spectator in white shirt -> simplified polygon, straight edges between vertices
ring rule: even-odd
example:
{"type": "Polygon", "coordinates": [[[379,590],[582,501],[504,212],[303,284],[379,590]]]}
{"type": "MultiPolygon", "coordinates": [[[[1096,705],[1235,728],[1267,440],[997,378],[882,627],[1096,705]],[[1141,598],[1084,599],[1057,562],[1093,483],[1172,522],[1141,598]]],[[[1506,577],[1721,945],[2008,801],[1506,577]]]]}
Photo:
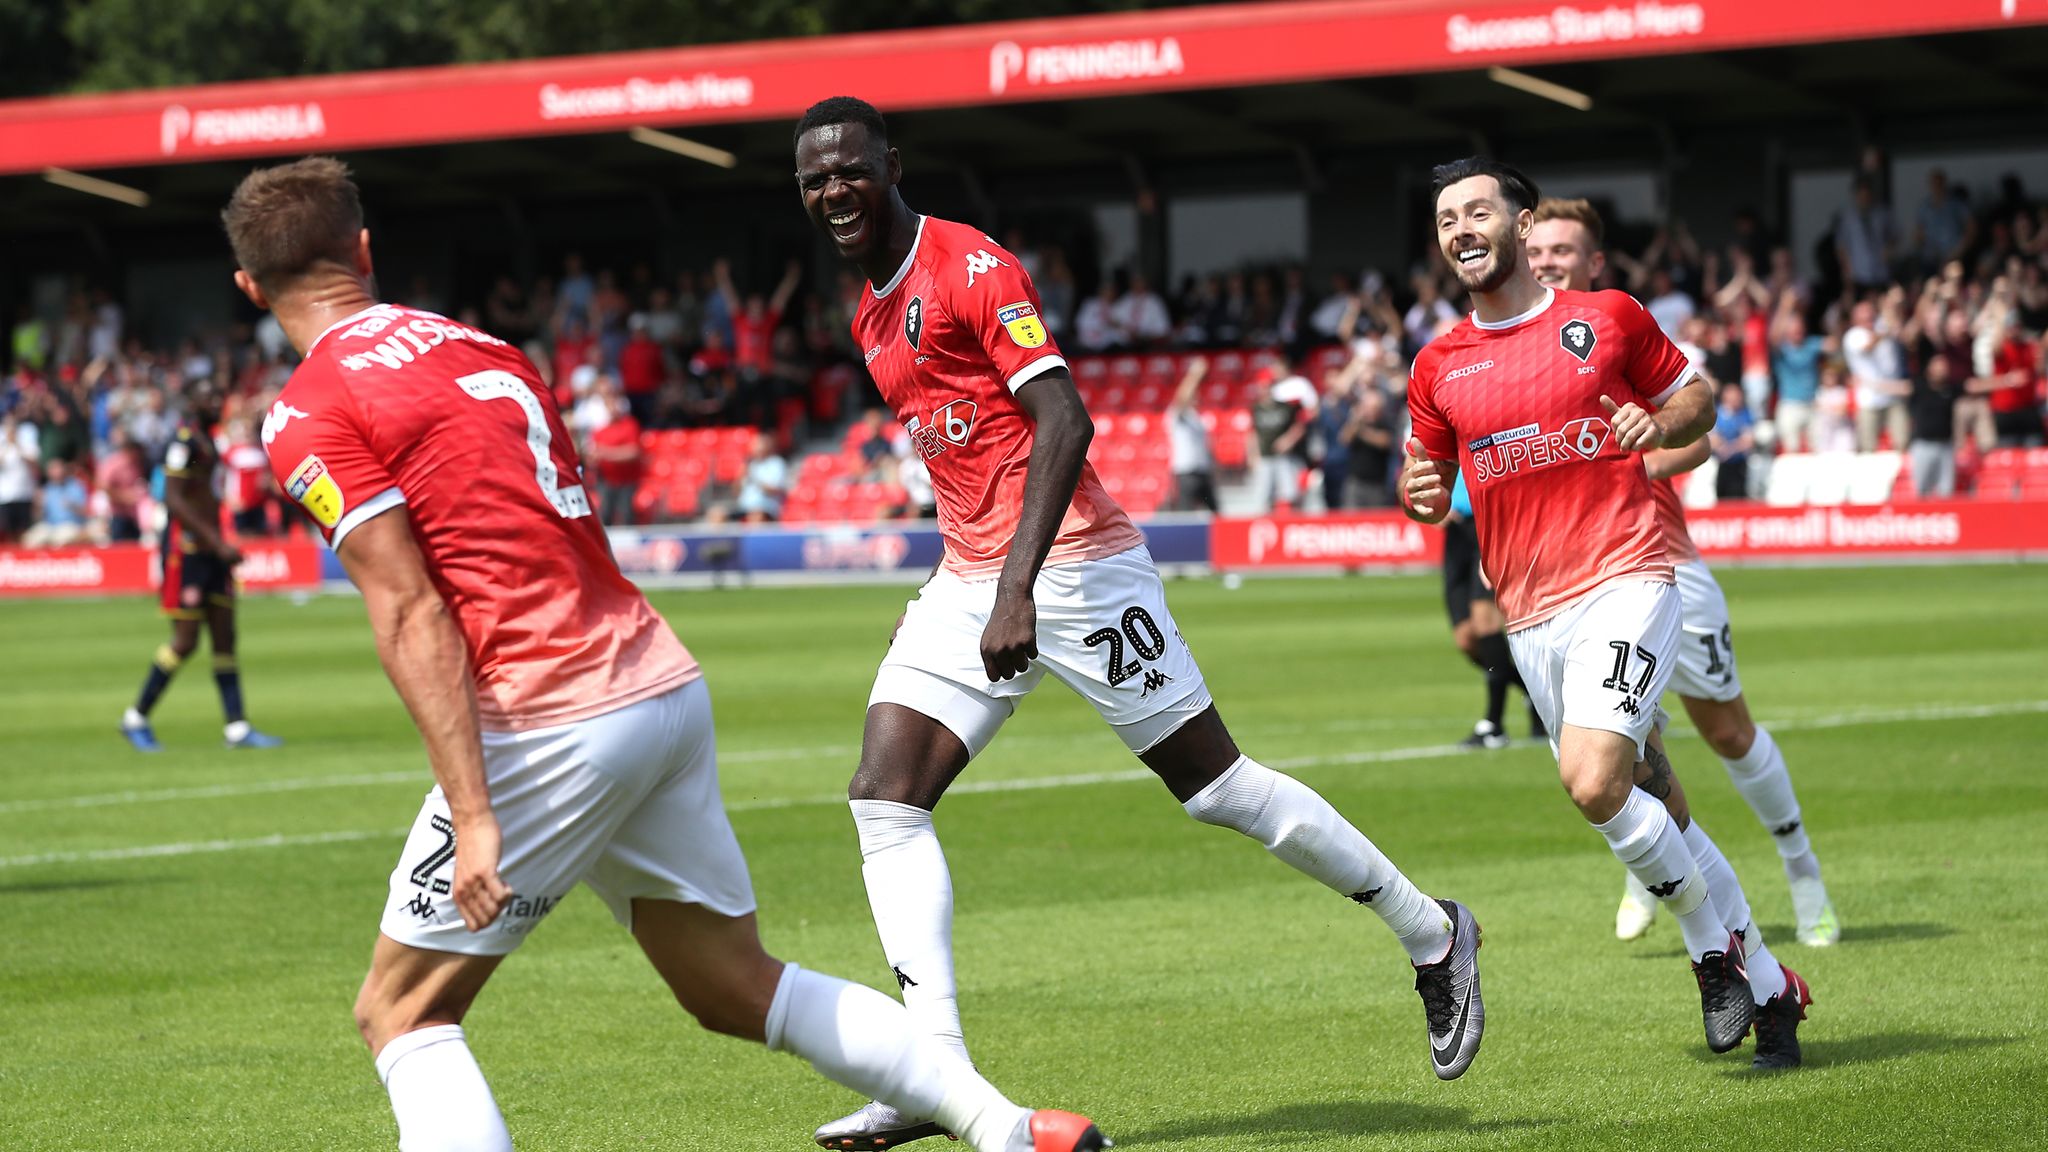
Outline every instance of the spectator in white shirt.
{"type": "Polygon", "coordinates": [[[1425,272],[1417,275],[1411,283],[1418,297],[1404,315],[1403,326],[1411,350],[1419,350],[1431,341],[1442,323],[1458,320],[1457,310],[1441,296],[1438,280],[1434,274],[1425,272]]]}
{"type": "Polygon", "coordinates": [[[1860,301],[1851,308],[1851,325],[1842,338],[1842,351],[1851,380],[1855,404],[1855,434],[1858,451],[1877,451],[1881,431],[1889,431],[1892,450],[1903,450],[1909,430],[1908,412],[1900,391],[1907,383],[1904,351],[1896,337],[1895,312],[1888,297],[1886,315],[1881,317],[1877,305],[1869,300],[1860,301]]]}
{"type": "Polygon", "coordinates": [[[1658,267],[1651,276],[1652,294],[1645,308],[1656,321],[1667,338],[1677,341],[1687,321],[1695,315],[1697,309],[1692,297],[1677,288],[1669,269],[1658,267]]]}
{"type": "Polygon", "coordinates": [[[1116,306],[1118,301],[1114,282],[1105,279],[1097,293],[1082,303],[1075,320],[1076,343],[1085,351],[1095,353],[1109,352],[1123,348],[1129,341],[1119,325],[1116,306]]]}
{"type": "Polygon", "coordinates": [[[1115,324],[1125,335],[1131,345],[1143,347],[1156,345],[1167,339],[1172,330],[1171,319],[1163,299],[1152,291],[1143,273],[1135,272],[1131,275],[1129,290],[1111,306],[1115,324]]]}

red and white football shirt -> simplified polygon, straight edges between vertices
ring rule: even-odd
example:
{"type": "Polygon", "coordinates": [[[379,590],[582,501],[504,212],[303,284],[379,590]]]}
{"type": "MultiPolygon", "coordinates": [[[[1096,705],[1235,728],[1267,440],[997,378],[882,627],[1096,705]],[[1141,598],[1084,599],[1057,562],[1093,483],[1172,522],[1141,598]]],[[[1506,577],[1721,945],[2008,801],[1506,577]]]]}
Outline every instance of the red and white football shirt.
{"type": "MultiPolygon", "coordinates": [[[[970,226],[923,216],[913,249],[891,282],[865,292],[852,326],[878,389],[908,431],[931,476],[946,553],[941,566],[966,579],[999,574],[1018,528],[1034,425],[1013,392],[1046,371],[1067,365],[1044,325],[1038,294],[1017,258],[970,226]]],[[[1070,563],[1112,555],[1144,543],[1142,534],[1104,490],[1092,466],[1084,463],[1074,497],[1045,563],[1070,563]]]]}
{"type": "Polygon", "coordinates": [[[1540,623],[1611,579],[1634,575],[1670,581],[1673,573],[1642,460],[1616,446],[1600,397],[1655,408],[1670,399],[1693,373],[1685,358],[1638,303],[1625,293],[1554,291],[1526,315],[1486,326],[1469,317],[1425,347],[1414,363],[1409,400],[1415,433],[1432,459],[1456,458],[1471,495],[1485,572],[1513,631],[1540,623]]]}
{"type": "Polygon", "coordinates": [[[584,486],[572,438],[530,361],[504,341],[435,314],[382,304],[339,322],[316,340],[264,420],[262,434],[278,484],[308,512],[330,544],[338,547],[354,527],[403,503],[429,573],[466,641],[484,728],[521,730],[567,723],[615,710],[696,679],[699,668],[668,626],[617,568],[584,486]]]}
{"type": "Polygon", "coordinates": [[[1674,564],[1702,562],[1702,558],[1689,533],[1681,497],[1671,478],[1657,478],[1651,480],[1651,490],[1658,523],[1670,561],[1674,564]]]}

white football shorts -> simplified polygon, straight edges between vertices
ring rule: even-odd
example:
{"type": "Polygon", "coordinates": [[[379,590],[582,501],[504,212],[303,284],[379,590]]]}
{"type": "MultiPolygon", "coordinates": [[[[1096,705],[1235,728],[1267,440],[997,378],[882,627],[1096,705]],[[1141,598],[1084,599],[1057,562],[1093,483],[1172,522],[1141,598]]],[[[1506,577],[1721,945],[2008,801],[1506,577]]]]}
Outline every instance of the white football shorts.
{"type": "Polygon", "coordinates": [[[725,916],[741,916],[756,908],[748,868],[721,802],[709,689],[701,679],[588,720],[523,732],[485,732],[482,739],[491,804],[502,834],[500,876],[515,894],[495,923],[475,934],[466,929],[452,897],[455,842],[447,804],[438,786],[427,795],[391,878],[380,931],[400,943],[436,951],[481,955],[508,955],[579,882],[586,883],[630,929],[632,899],[647,898],[699,904],[725,916]]]}
{"type": "Polygon", "coordinates": [[[1679,594],[1673,583],[1629,576],[1600,586],[1555,616],[1508,634],[1509,645],[1531,700],[1549,730],[1554,756],[1563,725],[1616,732],[1633,740],[1639,755],[1658,715],[1658,703],[1675,669],[1680,632],[1679,594]]]}
{"type": "Polygon", "coordinates": [[[1677,664],[1669,688],[1682,697],[1726,703],[1743,694],[1732,646],[1732,630],[1724,593],[1705,563],[1691,562],[1674,565],[1681,602],[1682,636],[1677,664]]]}
{"type": "Polygon", "coordinates": [[[1035,585],[1039,655],[1021,676],[990,683],[980,655],[981,638],[995,603],[996,578],[968,581],[943,570],[935,574],[906,607],[903,622],[876,677],[868,705],[893,702],[940,721],[962,741],[971,756],[981,753],[1024,696],[1049,672],[1088,701],[1135,753],[1146,751],[1212,704],[1198,667],[1167,608],[1163,584],[1148,550],[1142,545],[1105,558],[1044,567],[1035,585]]]}

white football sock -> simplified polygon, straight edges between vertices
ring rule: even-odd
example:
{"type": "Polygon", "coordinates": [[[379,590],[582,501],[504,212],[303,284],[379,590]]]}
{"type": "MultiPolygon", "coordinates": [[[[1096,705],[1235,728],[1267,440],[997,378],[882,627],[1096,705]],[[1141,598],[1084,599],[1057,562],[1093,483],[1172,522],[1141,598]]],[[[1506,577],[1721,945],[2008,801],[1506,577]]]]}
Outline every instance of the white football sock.
{"type": "Polygon", "coordinates": [[[948,866],[929,811],[911,805],[887,801],[851,800],[863,860],[862,870],[877,931],[905,1004],[918,1028],[966,1060],[968,1055],[960,1018],[952,946],[953,890],[948,866]]]}
{"type": "Polygon", "coordinates": [[[1739,759],[1722,761],[1736,789],[1772,836],[1781,857],[1789,863],[1810,855],[1810,844],[1783,755],[1768,730],[1759,725],[1755,729],[1755,740],[1747,753],[1739,759]]]}
{"type": "Polygon", "coordinates": [[[1728,930],[1708,901],[1708,885],[1681,834],[1662,804],[1640,788],[1632,788],[1621,810],[1607,822],[1595,825],[1617,857],[1679,922],[1689,956],[1696,961],[1709,952],[1728,948],[1728,930]]]}
{"type": "Polygon", "coordinates": [[[1201,822],[1234,829],[1261,843],[1278,859],[1375,911],[1397,935],[1413,963],[1420,965],[1441,961],[1449,952],[1452,923],[1442,907],[1422,893],[1358,830],[1311,788],[1244,756],[1183,806],[1189,814],[1201,822]]]}
{"type": "Polygon", "coordinates": [[[1724,855],[1695,819],[1682,835],[1686,845],[1698,864],[1708,885],[1710,901],[1727,929],[1743,937],[1747,972],[1754,1001],[1762,1005],[1783,990],[1785,981],[1782,970],[1764,942],[1762,931],[1753,922],[1750,908],[1738,877],[1724,855]]]}
{"type": "Polygon", "coordinates": [[[376,1057],[376,1069],[388,1092],[399,1128],[401,1152],[512,1152],[512,1142],[493,1095],[466,1043],[462,1027],[442,1024],[406,1033],[390,1041],[376,1057]]]}
{"type": "Polygon", "coordinates": [[[833,1081],[894,1107],[906,1116],[931,1118],[981,1152],[1006,1152],[1010,1138],[1031,1112],[1009,1101],[967,1063],[933,1038],[920,1034],[904,1007],[872,989],[787,964],[780,981],[766,1021],[766,1044],[773,1050],[796,1054],[833,1081]]]}

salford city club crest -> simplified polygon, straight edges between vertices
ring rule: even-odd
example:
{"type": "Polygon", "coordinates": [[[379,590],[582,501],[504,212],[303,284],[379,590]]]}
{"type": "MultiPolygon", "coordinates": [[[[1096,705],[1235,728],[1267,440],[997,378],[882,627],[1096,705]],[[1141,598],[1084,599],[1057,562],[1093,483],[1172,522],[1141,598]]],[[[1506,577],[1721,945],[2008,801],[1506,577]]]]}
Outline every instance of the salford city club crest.
{"type": "Polygon", "coordinates": [[[1583,363],[1587,361],[1593,351],[1596,341],[1594,330],[1588,322],[1582,319],[1575,319],[1567,322],[1560,328],[1560,341],[1562,348],[1583,363]]]}
{"type": "Polygon", "coordinates": [[[921,297],[913,296],[906,307],[905,318],[905,333],[906,339],[913,349],[918,349],[921,335],[923,307],[921,297]]]}

